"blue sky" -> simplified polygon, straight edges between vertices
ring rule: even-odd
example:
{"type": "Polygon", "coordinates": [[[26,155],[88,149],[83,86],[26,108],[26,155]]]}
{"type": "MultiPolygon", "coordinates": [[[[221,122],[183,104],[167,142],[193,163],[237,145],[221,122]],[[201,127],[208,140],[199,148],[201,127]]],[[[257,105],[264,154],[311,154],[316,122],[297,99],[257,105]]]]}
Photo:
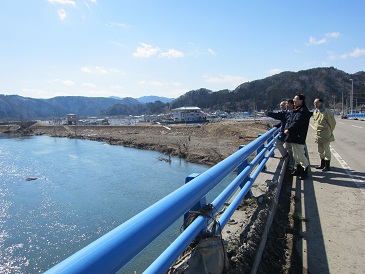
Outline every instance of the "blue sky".
{"type": "Polygon", "coordinates": [[[1,0],[0,5],[0,94],[13,94],[35,98],[51,98],[56,96],[123,97],[138,97],[152,95],[175,98],[191,90],[205,88],[215,91],[226,89],[234,90],[241,83],[265,78],[284,71],[298,71],[312,68],[332,66],[348,73],[364,71],[365,59],[365,0],[321,0],[291,1],[205,0],[82,0],[1,0]]]}

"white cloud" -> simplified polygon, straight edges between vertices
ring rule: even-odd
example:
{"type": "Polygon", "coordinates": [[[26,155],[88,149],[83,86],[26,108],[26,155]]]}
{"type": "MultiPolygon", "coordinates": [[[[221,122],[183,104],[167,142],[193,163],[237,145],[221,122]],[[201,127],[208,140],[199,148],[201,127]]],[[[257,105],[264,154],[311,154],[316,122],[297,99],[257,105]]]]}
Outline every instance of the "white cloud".
{"type": "Polygon", "coordinates": [[[155,81],[151,81],[141,80],[140,82],[139,80],[139,85],[145,85],[153,87],[159,87],[159,88],[163,87],[172,88],[180,87],[181,85],[181,83],[177,82],[167,82],[155,81]]]}
{"type": "Polygon", "coordinates": [[[156,81],[150,81],[149,84],[150,86],[157,87],[161,87],[166,85],[167,84],[162,82],[156,81]]]}
{"type": "Polygon", "coordinates": [[[341,35],[340,34],[339,32],[330,32],[332,33],[327,33],[326,32],[325,37],[328,37],[327,38],[325,38],[319,39],[319,40],[311,36],[310,36],[309,40],[309,44],[312,45],[320,45],[328,42],[328,38],[337,38],[341,35]]]}
{"type": "Polygon", "coordinates": [[[164,52],[159,48],[158,47],[143,43],[140,43],[140,44],[139,48],[138,46],[135,53],[133,53],[133,56],[137,58],[147,58],[158,55],[159,57],[176,58],[180,58],[184,57],[184,53],[178,50],[174,49],[168,49],[168,50],[164,52]]]}
{"type": "Polygon", "coordinates": [[[85,1],[83,1],[83,2],[88,9],[91,10],[91,8],[89,4],[85,1]]]}
{"type": "Polygon", "coordinates": [[[59,9],[57,12],[60,19],[63,20],[67,17],[66,11],[63,9],[59,9]]]}
{"type": "Polygon", "coordinates": [[[130,26],[124,23],[114,22],[109,21],[107,24],[108,27],[114,27],[127,28],[130,26]]]}
{"type": "Polygon", "coordinates": [[[214,77],[212,76],[204,75],[203,77],[205,82],[214,83],[219,83],[217,84],[223,83],[227,83],[233,85],[231,86],[236,86],[246,81],[247,80],[240,76],[229,75],[215,76],[214,77]]]}
{"type": "Polygon", "coordinates": [[[95,84],[89,82],[87,83],[83,83],[82,86],[93,88],[97,87],[96,86],[95,84]]]}
{"type": "Polygon", "coordinates": [[[209,48],[208,47],[208,51],[211,55],[216,56],[217,54],[213,49],[209,48]]]}
{"type": "Polygon", "coordinates": [[[68,86],[72,86],[76,84],[71,80],[63,80],[62,83],[68,86]]]}
{"type": "Polygon", "coordinates": [[[109,42],[116,46],[120,48],[126,49],[127,47],[121,43],[114,41],[109,42]]]}
{"type": "Polygon", "coordinates": [[[92,73],[93,72],[91,68],[89,67],[82,67],[80,70],[83,72],[88,73],[92,73]]]}
{"type": "Polygon", "coordinates": [[[312,45],[318,45],[326,43],[327,41],[325,38],[318,40],[315,38],[311,36],[309,39],[309,44],[312,45]]]}
{"type": "Polygon", "coordinates": [[[328,33],[327,32],[326,37],[337,38],[341,35],[340,34],[339,32],[331,32],[333,33],[328,33]]]}
{"type": "Polygon", "coordinates": [[[141,58],[147,58],[157,54],[160,50],[160,49],[151,45],[146,44],[144,43],[140,43],[140,45],[136,50],[136,51],[133,55],[134,57],[141,58]]]}
{"type": "Polygon", "coordinates": [[[166,52],[162,52],[159,56],[161,57],[176,58],[180,58],[184,56],[184,54],[180,51],[174,49],[170,49],[166,52]]]}
{"type": "MultiPolygon", "coordinates": [[[[91,9],[91,7],[88,2],[84,1],[83,2],[90,11],[91,9]]],[[[98,2],[95,0],[92,0],[88,1],[92,3],[95,4],[98,2]]]]}
{"type": "Polygon", "coordinates": [[[350,54],[351,57],[357,57],[361,56],[365,54],[365,49],[359,48],[355,48],[350,54]]]}
{"type": "Polygon", "coordinates": [[[124,88],[122,85],[117,85],[119,84],[115,85],[111,85],[110,88],[113,89],[117,89],[118,90],[124,88]]]}
{"type": "Polygon", "coordinates": [[[72,0],[48,0],[49,3],[55,4],[70,5],[74,6],[74,7],[76,6],[76,2],[72,0]]]}
{"type": "Polygon", "coordinates": [[[80,70],[85,73],[103,74],[116,73],[120,73],[124,74],[123,72],[117,69],[111,68],[105,68],[101,66],[96,66],[94,67],[81,67],[80,70]]]}
{"type": "MultiPolygon", "coordinates": [[[[50,95],[48,90],[37,89],[27,88],[23,88],[21,91],[22,96],[28,96],[32,98],[50,98],[49,95],[50,95]]],[[[54,96],[58,96],[57,92],[54,96]]]]}
{"type": "Polygon", "coordinates": [[[349,58],[350,57],[356,58],[361,56],[364,55],[365,55],[365,49],[361,48],[355,48],[352,52],[341,55],[340,58],[345,59],[349,58]]]}
{"type": "Polygon", "coordinates": [[[271,75],[277,74],[282,72],[284,70],[277,68],[272,68],[274,69],[270,69],[269,71],[266,71],[271,75]]]}
{"type": "Polygon", "coordinates": [[[165,86],[168,84],[158,81],[150,81],[142,80],[138,83],[141,85],[147,85],[155,87],[160,87],[165,86]]]}
{"type": "Polygon", "coordinates": [[[94,71],[100,74],[107,74],[109,73],[107,69],[103,67],[96,66],[94,69],[94,71]]]}

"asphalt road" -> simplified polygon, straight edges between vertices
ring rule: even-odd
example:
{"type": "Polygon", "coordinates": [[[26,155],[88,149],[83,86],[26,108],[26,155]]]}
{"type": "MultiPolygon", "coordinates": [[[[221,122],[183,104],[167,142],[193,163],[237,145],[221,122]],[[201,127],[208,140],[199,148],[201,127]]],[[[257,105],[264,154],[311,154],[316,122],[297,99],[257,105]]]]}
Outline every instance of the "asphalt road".
{"type": "MultiPolygon", "coordinates": [[[[301,239],[297,244],[296,248],[301,255],[303,263],[303,273],[365,273],[365,183],[365,121],[337,119],[337,125],[334,133],[336,141],[331,143],[332,159],[330,172],[323,172],[314,168],[320,162],[316,144],[313,137],[313,127],[308,128],[307,144],[311,167],[310,178],[304,181],[293,178],[293,193],[296,199],[295,211],[301,218],[301,239]]],[[[310,124],[313,125],[313,118],[310,124]]]]}
{"type": "Polygon", "coordinates": [[[336,119],[337,123],[336,128],[334,133],[336,141],[330,144],[332,147],[341,157],[354,172],[358,172],[363,173],[365,172],[365,121],[358,120],[336,119]]]}

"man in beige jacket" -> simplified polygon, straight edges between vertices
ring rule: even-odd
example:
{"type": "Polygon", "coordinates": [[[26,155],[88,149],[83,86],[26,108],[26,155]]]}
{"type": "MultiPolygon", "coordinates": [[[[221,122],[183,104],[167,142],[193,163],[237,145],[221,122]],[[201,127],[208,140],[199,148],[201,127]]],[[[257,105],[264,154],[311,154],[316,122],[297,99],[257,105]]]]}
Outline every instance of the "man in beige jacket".
{"type": "Polygon", "coordinates": [[[331,154],[330,147],[330,142],[334,141],[333,129],[335,129],[336,123],[333,113],[329,109],[325,108],[322,98],[316,98],[314,101],[314,105],[316,109],[313,114],[314,118],[314,123],[315,141],[318,145],[318,152],[321,160],[321,164],[315,168],[318,169],[322,169],[322,171],[329,171],[330,169],[331,154]]]}

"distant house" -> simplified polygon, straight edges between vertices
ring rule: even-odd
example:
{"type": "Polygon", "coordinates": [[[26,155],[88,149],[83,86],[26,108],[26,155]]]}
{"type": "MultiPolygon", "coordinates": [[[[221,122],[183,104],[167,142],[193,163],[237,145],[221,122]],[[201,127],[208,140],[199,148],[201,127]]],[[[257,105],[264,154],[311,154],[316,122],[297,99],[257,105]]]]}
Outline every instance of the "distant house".
{"type": "Polygon", "coordinates": [[[174,122],[183,122],[187,123],[192,122],[205,122],[206,120],[206,114],[198,107],[182,107],[173,109],[172,110],[174,122]]]}
{"type": "Polygon", "coordinates": [[[86,123],[86,125],[109,125],[109,121],[105,118],[89,117],[88,116],[86,123]]]}
{"type": "Polygon", "coordinates": [[[75,114],[67,114],[66,119],[66,124],[69,125],[76,125],[77,121],[77,115],[75,114]]]}

